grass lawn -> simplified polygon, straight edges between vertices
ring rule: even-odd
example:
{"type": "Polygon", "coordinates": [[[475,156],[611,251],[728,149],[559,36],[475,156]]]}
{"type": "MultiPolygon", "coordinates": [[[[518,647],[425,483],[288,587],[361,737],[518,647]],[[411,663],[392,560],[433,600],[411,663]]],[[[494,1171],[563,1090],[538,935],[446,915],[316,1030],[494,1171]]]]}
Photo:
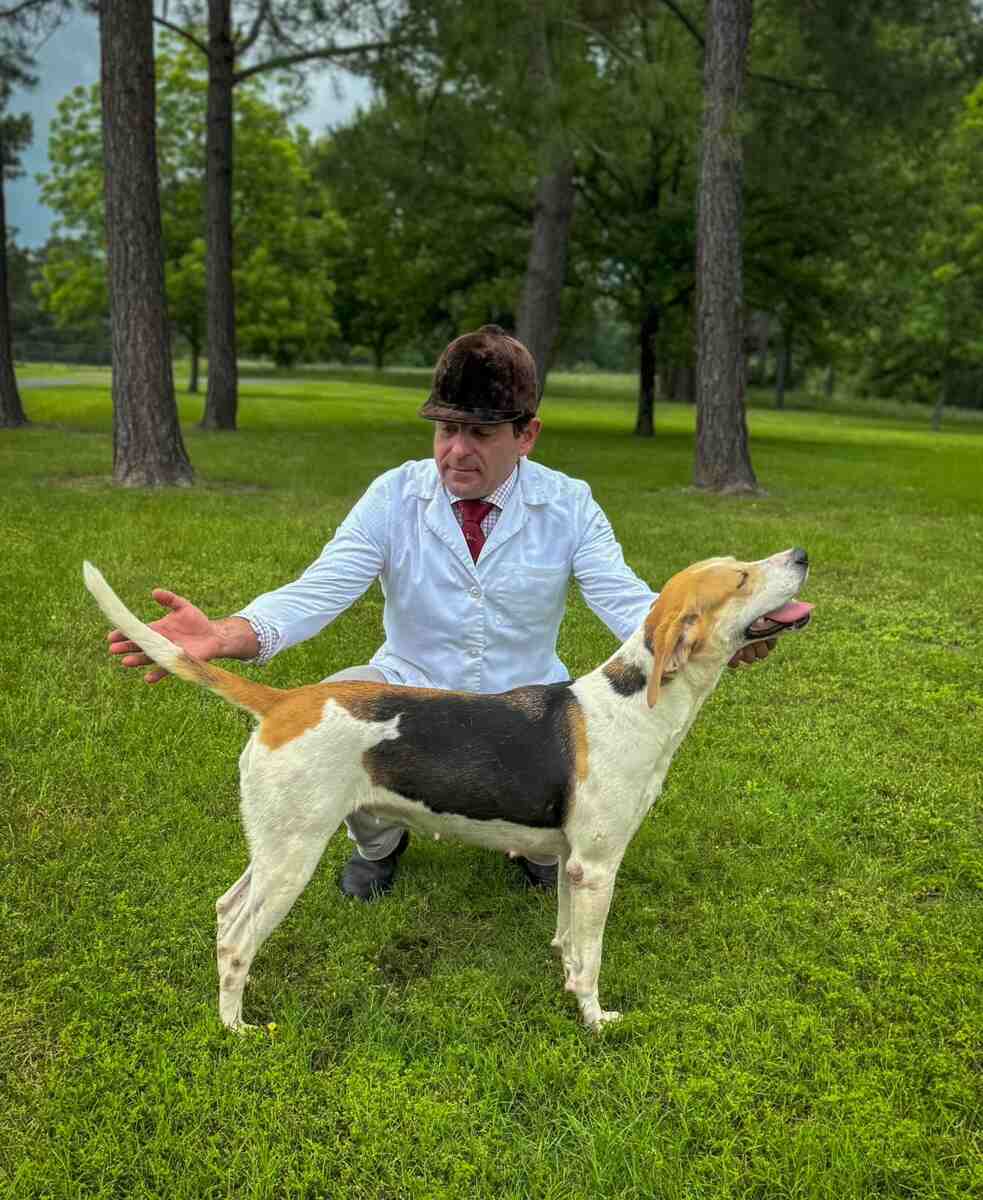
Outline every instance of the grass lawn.
{"type": "MultiPolygon", "coordinates": [[[[752,559],[797,543],[815,564],[805,597],[817,605],[813,626],[755,669],[728,673],[677,757],[662,799],[627,853],[608,926],[600,994],[627,1017],[598,1038],[581,1029],[549,950],[554,902],[519,890],[507,862],[485,851],[412,841],[392,898],[374,907],[341,902],[334,882],[349,845],[336,835],[309,889],[257,958],[246,994],[246,1019],[277,1024],[271,1037],[235,1038],[218,1024],[213,902],[243,870],[247,855],[237,816],[236,762],[249,722],[216,698],[172,680],[152,690],[111,665],[103,649],[105,623],[81,585],[81,559],[91,558],[134,609],[150,614],[149,588],[165,584],[219,616],[302,570],[376,472],[428,452],[428,427],[413,415],[426,390],[350,377],[244,384],[238,435],[196,432],[201,399],[181,397],[186,440],[201,486],[167,493],[112,490],[109,394],[104,382],[24,390],[33,428],[0,434],[4,627],[0,647],[0,1195],[18,1198],[510,1198],[967,1197],[983,1193],[980,1116],[983,1057],[983,625],[983,426],[967,423],[933,436],[922,423],[800,411],[750,413],[754,465],[769,493],[747,501],[691,493],[693,410],[663,405],[654,441],[633,439],[631,389],[601,379],[550,390],[537,458],[591,482],[637,571],[656,584],[692,560],[725,551],[752,559]]],[[[381,637],[381,596],[376,588],[321,636],[251,673],[275,684],[306,683],[371,655],[381,637]]],[[[574,675],[610,654],[615,642],[573,593],[559,648],[574,675]]]]}

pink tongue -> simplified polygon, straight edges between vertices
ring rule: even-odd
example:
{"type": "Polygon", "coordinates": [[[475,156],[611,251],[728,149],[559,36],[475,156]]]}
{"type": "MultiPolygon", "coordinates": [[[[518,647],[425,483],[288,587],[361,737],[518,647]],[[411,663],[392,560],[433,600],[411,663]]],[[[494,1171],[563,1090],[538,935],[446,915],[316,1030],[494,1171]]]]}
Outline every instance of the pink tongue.
{"type": "Polygon", "coordinates": [[[797,622],[810,614],[814,606],[805,602],[792,601],[771,612],[764,615],[760,620],[766,620],[781,625],[788,625],[797,622]]]}

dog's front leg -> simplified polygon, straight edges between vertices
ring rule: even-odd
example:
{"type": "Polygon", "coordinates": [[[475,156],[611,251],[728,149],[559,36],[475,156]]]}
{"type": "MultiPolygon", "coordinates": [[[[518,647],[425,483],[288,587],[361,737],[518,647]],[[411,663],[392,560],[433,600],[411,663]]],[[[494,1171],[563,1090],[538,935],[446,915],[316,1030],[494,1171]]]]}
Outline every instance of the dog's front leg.
{"type": "Polygon", "coordinates": [[[570,942],[570,884],[566,869],[568,860],[568,854],[561,854],[558,862],[557,879],[557,918],[556,933],[550,945],[561,959],[564,968],[565,980],[569,978],[571,971],[570,942]]]}
{"type": "Polygon", "coordinates": [[[596,1031],[606,1023],[620,1019],[621,1015],[618,1011],[606,1011],[601,1008],[598,993],[598,979],[602,953],[603,935],[613,893],[617,865],[586,865],[572,855],[565,870],[569,881],[570,901],[569,944],[566,989],[576,995],[583,1020],[588,1027],[596,1031]]]}

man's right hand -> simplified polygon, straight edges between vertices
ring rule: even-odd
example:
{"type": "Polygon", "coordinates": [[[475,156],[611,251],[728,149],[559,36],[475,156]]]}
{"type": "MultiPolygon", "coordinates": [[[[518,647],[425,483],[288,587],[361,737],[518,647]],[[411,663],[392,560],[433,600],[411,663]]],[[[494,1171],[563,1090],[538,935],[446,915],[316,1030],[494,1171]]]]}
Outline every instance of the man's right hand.
{"type": "MultiPolygon", "coordinates": [[[[227,622],[214,622],[188,600],[164,589],[156,589],[151,593],[157,603],[170,611],[157,621],[149,623],[150,627],[195,657],[205,661],[228,654],[222,634],[222,628],[227,622]]],[[[156,683],[170,674],[157,665],[132,641],[118,629],[110,632],[108,638],[110,654],[124,656],[120,659],[124,667],[139,667],[152,664],[152,669],[143,676],[147,683],[156,683]]],[[[236,618],[231,618],[238,623],[248,627],[248,623],[236,618]]]]}

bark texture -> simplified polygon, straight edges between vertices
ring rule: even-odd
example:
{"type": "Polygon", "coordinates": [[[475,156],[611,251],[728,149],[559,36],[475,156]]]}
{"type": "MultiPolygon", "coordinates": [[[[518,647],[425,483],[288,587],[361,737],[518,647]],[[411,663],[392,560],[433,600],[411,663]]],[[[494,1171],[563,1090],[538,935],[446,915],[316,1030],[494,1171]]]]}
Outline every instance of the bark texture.
{"type": "Polygon", "coordinates": [[[756,490],[757,483],[750,461],[745,413],[745,369],[743,349],[743,264],[742,260],[743,158],[739,125],[752,13],[752,0],[708,0],[707,9],[700,189],[697,216],[697,430],[694,481],[697,486],[725,492],[756,490]]]}
{"type": "Polygon", "coordinates": [[[231,430],[236,429],[238,388],[233,276],[234,254],[232,226],[233,139],[233,95],[235,68],[235,51],[231,31],[230,0],[209,0],[209,14],[206,158],[206,249],[207,343],[208,367],[206,401],[201,423],[202,429],[231,430]]]}
{"type": "Polygon", "coordinates": [[[199,338],[197,336],[189,340],[189,370],[188,391],[192,394],[197,394],[199,390],[200,376],[201,347],[199,338]]]}
{"type": "Polygon", "coordinates": [[[126,486],[189,485],[193,475],[180,432],[174,394],[169,330],[166,313],[155,132],[155,96],[151,0],[102,0],[99,4],[105,189],[113,371],[114,482],[126,486]]]}
{"type": "Polygon", "coordinates": [[[791,330],[785,326],[782,331],[776,367],[776,409],[785,409],[785,395],[791,373],[792,351],[792,337],[791,330]]]}
{"type": "Polygon", "coordinates": [[[658,305],[652,303],[646,309],[639,328],[639,347],[640,353],[638,405],[634,432],[636,436],[654,437],[655,429],[654,421],[657,377],[656,345],[661,315],[658,305]]]}
{"type": "Polygon", "coordinates": [[[678,403],[691,404],[695,403],[695,371],[692,366],[675,364],[664,359],[657,366],[657,375],[656,398],[678,403]]]}
{"type": "MultiPolygon", "coordinates": [[[[574,208],[574,164],[564,133],[541,117],[540,171],[535,196],[533,223],[525,276],[517,312],[517,335],[530,351],[536,362],[539,391],[542,395],[560,327],[561,295],[565,277],[569,234],[574,208]]],[[[548,112],[553,96],[547,29],[546,4],[541,0],[530,3],[531,22],[528,61],[528,82],[541,112],[548,112]]]]}
{"type": "Polygon", "coordinates": [[[2,146],[0,146],[0,428],[14,428],[28,423],[22,404],[15,375],[14,366],[7,260],[7,234],[3,164],[5,160],[2,146]]]}
{"type": "Polygon", "coordinates": [[[523,288],[517,315],[517,333],[520,340],[528,347],[536,362],[540,396],[544,388],[560,328],[561,296],[565,277],[569,231],[574,208],[573,162],[569,158],[538,180],[532,233],[523,288]]]}

